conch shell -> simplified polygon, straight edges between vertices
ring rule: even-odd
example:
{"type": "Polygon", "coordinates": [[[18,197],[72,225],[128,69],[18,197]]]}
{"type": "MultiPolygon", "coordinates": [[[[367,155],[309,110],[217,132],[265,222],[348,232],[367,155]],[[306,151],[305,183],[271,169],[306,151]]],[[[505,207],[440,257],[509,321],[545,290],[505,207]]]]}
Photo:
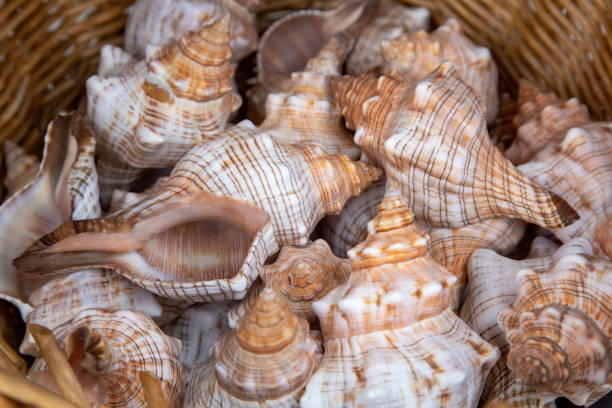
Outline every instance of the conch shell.
{"type": "Polygon", "coordinates": [[[561,228],[574,222],[578,217],[574,210],[561,198],[545,190],[525,177],[491,144],[487,133],[483,107],[478,97],[464,82],[448,62],[444,62],[438,69],[424,79],[412,84],[405,80],[389,78],[351,77],[334,78],[330,81],[333,92],[341,106],[349,128],[356,129],[355,142],[364,149],[369,160],[384,168],[388,184],[387,194],[395,194],[395,189],[406,198],[417,218],[431,226],[456,228],[497,217],[518,218],[549,228],[561,228]]]}
{"type": "Polygon", "coordinates": [[[379,71],[383,63],[381,48],[381,42],[397,38],[403,33],[411,33],[429,28],[430,13],[427,8],[419,7],[420,8],[408,7],[394,0],[382,0],[374,20],[363,29],[347,62],[346,66],[347,74],[355,76],[379,71]]]}
{"type": "MultiPolygon", "coordinates": [[[[89,309],[81,312],[69,322],[53,330],[54,335],[65,352],[90,402],[97,407],[133,407],[144,408],[148,406],[145,400],[142,386],[138,376],[139,371],[148,372],[161,379],[162,390],[169,407],[178,407],[178,401],[183,381],[180,362],[178,358],[181,346],[179,341],[166,335],[142,312],[122,311],[113,312],[95,309],[89,309]]],[[[42,358],[37,358],[27,377],[52,389],[55,385],[49,375],[47,364],[42,358]]]]}
{"type": "Polygon", "coordinates": [[[36,156],[27,154],[25,150],[11,140],[7,140],[3,142],[4,150],[4,156],[7,170],[4,184],[7,189],[8,196],[10,196],[34,180],[38,171],[40,163],[36,156]]]}
{"type": "Polygon", "coordinates": [[[305,245],[316,224],[327,214],[338,213],[349,198],[355,195],[380,176],[380,170],[359,162],[354,162],[342,155],[330,156],[317,146],[285,145],[270,135],[257,129],[253,124],[246,120],[195,147],[176,165],[165,186],[158,192],[146,199],[120,212],[116,216],[125,217],[140,216],[177,196],[205,190],[221,195],[254,203],[268,213],[278,245],[305,245]]]}
{"type": "Polygon", "coordinates": [[[538,152],[531,161],[518,168],[534,181],[556,193],[570,204],[580,214],[580,219],[570,226],[554,231],[555,236],[563,242],[575,237],[584,237],[592,242],[595,254],[600,255],[604,254],[612,259],[612,122],[592,122],[568,130],[559,141],[551,140],[547,146],[538,152]]]}
{"type": "Polygon", "coordinates": [[[384,62],[383,67],[383,74],[388,75],[393,72],[401,74],[410,82],[420,80],[435,70],[444,61],[448,61],[453,64],[458,74],[468,86],[472,88],[482,100],[487,123],[491,123],[496,118],[498,111],[498,72],[490,51],[486,48],[477,46],[462,32],[460,24],[454,19],[450,19],[430,34],[422,30],[413,34],[405,33],[393,40],[383,41],[381,45],[384,62]]]}
{"type": "Polygon", "coordinates": [[[352,137],[344,127],[341,109],[334,100],[329,87],[329,77],[336,75],[341,75],[342,65],[350,49],[350,40],[341,34],[336,34],[315,57],[309,60],[305,70],[292,74],[289,89],[285,92],[269,94],[266,100],[266,117],[259,128],[286,143],[292,144],[313,143],[318,145],[329,154],[344,154],[352,159],[359,159],[360,149],[352,143],[352,137]]]}
{"type": "Polygon", "coordinates": [[[319,362],[321,352],[315,338],[310,335],[307,321],[297,317],[274,290],[270,288],[264,288],[258,296],[252,308],[246,316],[240,320],[236,329],[218,340],[214,347],[214,355],[204,363],[195,367],[187,384],[183,406],[187,408],[206,407],[210,408],[223,407],[295,407],[305,385],[319,362]]]}
{"type": "Polygon", "coordinates": [[[107,204],[113,189],[126,189],[141,174],[143,169],[171,167],[192,147],[202,140],[215,134],[224,128],[229,115],[241,105],[241,98],[232,91],[231,79],[234,71],[229,61],[231,54],[229,47],[229,15],[203,26],[199,32],[187,34],[168,46],[149,46],[145,60],[137,61],[116,47],[106,46],[102,48],[98,74],[87,79],[87,112],[93,122],[98,142],[98,168],[103,204],[107,204]]]}
{"type": "Polygon", "coordinates": [[[539,273],[532,269],[522,269],[516,276],[518,293],[512,304],[501,311],[497,317],[511,347],[506,361],[516,377],[526,385],[534,387],[538,395],[545,401],[551,401],[560,396],[564,396],[576,405],[591,405],[612,389],[612,350],[610,342],[612,335],[612,325],[610,300],[612,296],[612,263],[607,259],[589,255],[571,254],[557,257],[552,267],[539,273]]]}
{"type": "Polygon", "coordinates": [[[263,283],[256,291],[255,285],[243,302],[231,311],[229,315],[230,325],[235,326],[241,317],[248,313],[255,303],[258,295],[264,285],[274,289],[286,300],[295,314],[313,324],[318,320],[312,308],[312,303],[324,296],[331,290],[346,280],[351,271],[349,260],[339,258],[333,255],[327,243],[320,239],[301,247],[285,246],[281,250],[275,262],[264,267],[261,276],[263,283]]]}
{"type": "Polygon", "coordinates": [[[388,407],[475,407],[488,372],[499,356],[498,350],[482,340],[457,316],[450,310],[451,288],[457,280],[426,254],[427,236],[420,232],[413,223],[413,215],[406,207],[401,197],[387,198],[381,203],[377,217],[368,224],[368,238],[348,252],[353,270],[347,281],[313,304],[314,311],[318,315],[323,334],[325,353],[319,367],[310,380],[300,401],[303,408],[349,406],[388,407]]]}
{"type": "Polygon", "coordinates": [[[254,12],[260,4],[259,0],[252,1],[236,0],[137,0],[128,12],[124,47],[127,52],[137,57],[143,57],[147,46],[166,44],[172,40],[193,31],[198,31],[202,26],[222,17],[228,12],[230,16],[230,42],[232,57],[232,61],[237,62],[256,49],[258,40],[254,12]]]}
{"type": "Polygon", "coordinates": [[[584,124],[590,121],[587,107],[579,102],[577,98],[572,98],[566,101],[561,100],[554,92],[547,93],[538,88],[534,84],[522,79],[519,83],[519,93],[518,100],[519,110],[513,121],[514,125],[517,129],[516,136],[512,144],[504,154],[516,165],[522,164],[532,159],[535,154],[549,142],[560,137],[570,128],[584,124]]]}
{"type": "Polygon", "coordinates": [[[250,204],[204,192],[176,198],[159,206],[156,210],[137,218],[126,219],[112,218],[68,222],[36,242],[21,256],[15,260],[15,264],[28,280],[45,279],[56,274],[86,267],[98,267],[112,269],[136,284],[159,296],[193,303],[229,299],[241,299],[260,272],[266,259],[278,250],[268,216],[265,212],[250,204]]]}

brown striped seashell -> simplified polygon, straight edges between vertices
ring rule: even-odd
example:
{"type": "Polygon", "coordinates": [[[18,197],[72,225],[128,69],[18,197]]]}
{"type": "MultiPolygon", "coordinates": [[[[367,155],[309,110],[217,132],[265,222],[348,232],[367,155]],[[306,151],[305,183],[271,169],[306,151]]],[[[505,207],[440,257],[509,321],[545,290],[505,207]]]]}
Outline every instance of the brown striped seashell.
{"type": "Polygon", "coordinates": [[[324,240],[320,239],[301,247],[285,246],[281,250],[275,262],[269,265],[265,266],[261,274],[262,284],[258,286],[254,285],[248,296],[235,308],[230,311],[229,316],[230,325],[234,327],[242,317],[248,313],[255,303],[258,295],[264,286],[275,289],[287,302],[295,314],[313,324],[317,323],[317,318],[312,308],[312,303],[324,296],[331,290],[346,280],[351,271],[351,267],[348,260],[336,257],[332,252],[328,244],[324,240]]]}
{"type": "Polygon", "coordinates": [[[575,237],[584,237],[592,243],[595,254],[612,257],[612,122],[592,122],[568,130],[559,141],[553,140],[535,155],[531,161],[520,166],[519,170],[536,182],[563,198],[581,215],[578,221],[564,228],[554,231],[555,236],[564,243],[575,237]]]}
{"type": "Polygon", "coordinates": [[[393,72],[401,74],[408,82],[419,81],[431,73],[444,61],[448,61],[453,64],[459,76],[481,98],[487,123],[491,123],[497,117],[498,109],[498,71],[488,48],[476,46],[468,37],[463,34],[460,24],[454,19],[450,19],[430,34],[422,30],[413,34],[406,33],[393,40],[385,41],[381,43],[383,59],[383,73],[387,75],[393,72]]]}
{"type": "Polygon", "coordinates": [[[297,317],[273,289],[267,287],[261,291],[249,313],[240,320],[236,329],[220,339],[215,343],[213,355],[205,362],[195,367],[187,384],[184,401],[184,408],[207,407],[296,407],[304,386],[319,362],[321,353],[316,340],[310,335],[307,321],[297,317]]]}
{"type": "Polygon", "coordinates": [[[258,41],[254,12],[260,4],[260,1],[227,0],[138,0],[129,10],[125,38],[125,50],[136,57],[143,57],[147,46],[166,44],[192,31],[197,31],[203,26],[230,13],[230,43],[232,55],[232,61],[237,62],[256,49],[258,41]]]}
{"type": "Polygon", "coordinates": [[[359,159],[360,149],[352,143],[352,136],[344,127],[341,109],[334,100],[329,87],[329,77],[341,74],[343,63],[350,49],[350,40],[341,34],[337,34],[324,46],[314,58],[310,59],[304,71],[293,73],[291,77],[291,83],[287,92],[272,93],[267,96],[266,103],[266,117],[259,127],[264,131],[288,144],[296,144],[313,143],[318,145],[329,154],[344,154],[353,159],[359,159]]]}
{"type": "Polygon", "coordinates": [[[430,11],[426,8],[408,7],[394,0],[381,0],[374,20],[363,29],[347,62],[346,66],[347,74],[355,76],[371,73],[378,73],[383,63],[381,48],[382,41],[395,39],[403,33],[411,33],[421,30],[429,30],[430,11]]]}
{"type": "Polygon", "coordinates": [[[354,162],[342,155],[329,155],[316,145],[301,146],[284,144],[245,120],[195,147],[176,165],[165,186],[156,194],[118,213],[119,218],[140,216],[177,196],[205,190],[221,195],[247,201],[257,205],[268,213],[279,246],[290,245],[304,245],[317,224],[326,214],[338,213],[349,198],[355,195],[381,175],[380,170],[359,162],[354,162]]]}
{"type": "Polygon", "coordinates": [[[6,176],[4,182],[9,197],[34,180],[38,171],[40,164],[38,158],[34,155],[30,155],[21,147],[10,140],[6,140],[3,144],[4,148],[4,160],[6,164],[6,176]]]}
{"type": "Polygon", "coordinates": [[[163,331],[171,336],[180,340],[182,344],[180,359],[186,372],[190,372],[192,368],[198,364],[203,363],[208,357],[215,341],[230,329],[227,323],[227,315],[234,302],[215,302],[204,304],[194,305],[187,309],[175,320],[162,326],[163,331]]]}
{"type": "Polygon", "coordinates": [[[325,353],[319,367],[310,380],[300,401],[302,408],[317,407],[475,407],[484,381],[490,368],[498,358],[498,351],[482,340],[457,316],[450,310],[451,288],[457,280],[426,253],[427,237],[415,226],[413,215],[406,206],[402,197],[387,198],[381,203],[378,215],[368,225],[368,238],[348,252],[353,271],[345,283],[339,286],[313,305],[322,327],[325,353]]]}
{"type": "Polygon", "coordinates": [[[59,273],[93,267],[112,269],[134,283],[157,295],[191,303],[242,298],[259,274],[267,258],[278,250],[266,212],[250,204],[204,192],[175,198],[140,217],[128,218],[110,218],[69,222],[37,241],[16,260],[15,264],[25,278],[31,281],[46,280],[59,273]]]}
{"type": "Polygon", "coordinates": [[[578,215],[563,199],[545,190],[525,177],[491,144],[487,134],[483,107],[479,98],[463,81],[450,63],[444,62],[436,71],[420,81],[412,84],[405,80],[389,78],[350,77],[332,78],[331,86],[350,128],[356,129],[355,141],[375,164],[383,167],[387,178],[388,194],[396,194],[395,189],[406,198],[417,218],[431,226],[457,228],[483,221],[490,218],[518,218],[549,228],[561,228],[577,220],[578,215]]]}
{"type": "Polygon", "coordinates": [[[552,140],[558,140],[570,128],[584,124],[590,121],[587,107],[579,102],[577,98],[572,98],[566,101],[562,100],[553,92],[545,92],[526,80],[521,80],[519,84],[518,111],[513,121],[517,130],[515,140],[504,154],[516,165],[520,165],[532,159],[536,153],[552,140]]]}
{"type": "Polygon", "coordinates": [[[145,60],[135,60],[116,47],[108,46],[102,48],[98,74],[87,79],[87,109],[98,138],[98,168],[103,204],[107,204],[113,189],[126,189],[147,168],[163,168],[172,166],[192,147],[202,140],[215,134],[224,128],[229,115],[240,106],[241,98],[232,91],[231,79],[234,71],[229,61],[231,54],[229,47],[229,15],[224,16],[201,28],[199,32],[187,34],[167,46],[149,46],[145,60]]]}
{"type": "MultiPolygon", "coordinates": [[[[164,334],[151,319],[141,312],[123,311],[114,312],[95,309],[89,309],[81,312],[69,322],[52,330],[60,346],[64,351],[90,403],[97,407],[117,407],[144,408],[148,407],[138,375],[139,371],[150,372],[161,380],[162,389],[169,407],[178,407],[179,394],[183,383],[180,363],[178,358],[181,346],[179,341],[164,334]]],[[[43,358],[37,358],[28,374],[29,378],[52,389],[56,387],[49,375],[49,369],[43,358]]]]}
{"type": "Polygon", "coordinates": [[[542,400],[551,401],[560,396],[564,396],[576,405],[590,405],[612,390],[612,350],[610,342],[612,335],[612,308],[610,302],[612,295],[612,264],[608,259],[584,254],[569,254],[561,256],[557,255],[551,267],[539,273],[532,269],[522,269],[516,274],[517,295],[512,304],[501,311],[498,316],[498,323],[505,332],[510,348],[507,359],[508,366],[512,369],[517,380],[534,388],[542,400]]]}

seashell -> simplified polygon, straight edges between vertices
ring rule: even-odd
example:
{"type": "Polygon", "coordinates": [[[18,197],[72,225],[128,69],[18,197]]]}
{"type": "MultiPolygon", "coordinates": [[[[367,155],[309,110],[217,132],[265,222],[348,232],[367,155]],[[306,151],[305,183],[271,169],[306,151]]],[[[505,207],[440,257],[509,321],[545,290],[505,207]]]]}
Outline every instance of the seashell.
{"type": "Polygon", "coordinates": [[[321,238],[302,247],[285,246],[281,250],[275,262],[264,267],[261,274],[262,284],[250,291],[248,296],[235,308],[230,311],[228,318],[231,327],[235,327],[239,320],[248,313],[256,302],[257,297],[264,286],[272,288],[278,292],[288,303],[295,314],[313,324],[317,322],[317,318],[312,308],[312,303],[324,296],[331,290],[346,280],[351,271],[350,264],[348,260],[335,257],[328,244],[321,238]]]}
{"type": "Polygon", "coordinates": [[[103,204],[107,204],[113,189],[126,189],[147,168],[161,168],[173,166],[188,150],[202,140],[215,134],[224,128],[229,115],[241,105],[240,97],[232,92],[231,79],[234,71],[229,62],[231,53],[229,47],[229,15],[203,26],[198,33],[187,34],[168,46],[149,46],[146,59],[137,61],[116,47],[106,46],[102,48],[99,74],[87,79],[87,104],[88,116],[92,119],[98,140],[99,163],[98,168],[103,204]]]}
{"type": "Polygon", "coordinates": [[[417,83],[411,84],[404,80],[382,77],[378,79],[366,77],[354,78],[350,77],[332,78],[330,85],[342,109],[349,128],[356,129],[355,142],[365,150],[368,159],[384,168],[387,179],[388,194],[404,194],[417,218],[431,226],[457,228],[496,217],[517,218],[550,228],[560,228],[570,224],[578,218],[574,210],[561,198],[545,190],[522,175],[490,142],[487,134],[482,106],[479,98],[463,81],[448,62],[444,62],[437,70],[417,83]]]}
{"type": "Polygon", "coordinates": [[[318,145],[329,154],[344,154],[353,159],[358,159],[361,150],[353,144],[352,137],[344,127],[341,110],[334,100],[329,89],[329,76],[340,75],[344,61],[350,49],[350,40],[338,33],[319,52],[314,58],[310,59],[304,71],[293,73],[291,77],[291,84],[286,92],[268,94],[266,101],[266,119],[260,124],[260,129],[288,144],[314,143],[318,145]]]}
{"type": "Polygon", "coordinates": [[[348,252],[353,271],[345,283],[332,290],[327,296],[312,305],[321,323],[325,352],[319,367],[310,380],[300,402],[302,408],[335,406],[402,407],[475,407],[486,375],[498,357],[498,351],[483,341],[460,319],[450,310],[451,288],[457,279],[426,254],[427,237],[414,224],[414,218],[400,197],[387,198],[380,204],[378,216],[368,224],[368,238],[348,252]]]}
{"type": "Polygon", "coordinates": [[[265,212],[250,204],[204,192],[176,198],[159,206],[156,210],[140,217],[127,219],[111,218],[70,222],[64,224],[35,243],[13,262],[29,281],[44,280],[59,273],[89,267],[107,268],[115,271],[136,284],[157,295],[191,303],[242,298],[259,274],[267,258],[278,250],[268,216],[265,212]]]}
{"type": "Polygon", "coordinates": [[[490,126],[489,131],[491,142],[505,155],[506,150],[510,147],[515,137],[516,132],[516,128],[513,121],[518,111],[518,103],[509,93],[505,92],[500,95],[498,112],[497,116],[490,126]]]}
{"type": "Polygon", "coordinates": [[[166,185],[160,192],[116,214],[120,217],[140,216],[179,195],[205,190],[221,195],[254,203],[268,213],[279,246],[290,245],[304,245],[317,224],[325,214],[339,213],[347,199],[355,195],[380,176],[380,170],[358,162],[353,162],[343,155],[329,156],[316,145],[303,146],[285,145],[245,120],[211,139],[204,141],[190,151],[175,167],[166,185]]]}
{"type": "Polygon", "coordinates": [[[528,258],[541,258],[551,256],[559,249],[560,245],[544,236],[536,236],[532,242],[528,258]]]}
{"type": "MultiPolygon", "coordinates": [[[[99,407],[147,407],[141,383],[138,377],[138,371],[147,371],[160,378],[163,391],[169,407],[178,407],[178,400],[183,381],[180,363],[178,358],[181,346],[178,340],[165,335],[146,315],[140,312],[122,311],[115,312],[93,309],[81,311],[73,320],[56,328],[53,332],[66,355],[89,401],[99,407]]],[[[54,385],[49,376],[49,367],[42,358],[37,358],[27,377],[38,383],[53,389],[54,385]]]]}
{"type": "Polygon", "coordinates": [[[560,141],[551,141],[546,147],[539,151],[531,161],[518,167],[522,172],[533,180],[566,200],[580,214],[580,219],[570,226],[554,231],[555,236],[564,243],[575,237],[584,237],[592,242],[595,254],[600,255],[604,254],[612,258],[612,238],[610,234],[612,221],[612,122],[592,122],[582,126],[569,129],[560,141]]]}
{"type": "Polygon", "coordinates": [[[137,57],[143,57],[149,44],[159,45],[168,43],[192,31],[197,31],[203,26],[230,13],[230,42],[232,57],[232,61],[237,62],[257,48],[258,37],[254,12],[260,4],[260,1],[226,0],[183,0],[179,1],[167,0],[138,0],[129,10],[126,26],[125,43],[124,47],[127,52],[137,57]]]}
{"type": "Polygon", "coordinates": [[[190,372],[194,366],[205,361],[208,357],[211,349],[217,339],[230,330],[227,321],[227,316],[228,312],[232,306],[234,302],[217,302],[205,304],[194,305],[183,312],[180,317],[172,322],[167,324],[162,327],[165,333],[180,340],[182,345],[180,359],[186,372],[190,372]]]}
{"type": "Polygon", "coordinates": [[[9,139],[3,142],[6,167],[6,176],[4,182],[9,197],[34,180],[38,171],[40,163],[38,159],[35,155],[28,155],[24,149],[9,139]]]}
{"type": "Polygon", "coordinates": [[[460,24],[454,19],[450,19],[430,34],[422,30],[412,34],[404,33],[393,40],[383,41],[381,45],[383,60],[383,72],[386,76],[393,72],[401,74],[408,82],[419,81],[435,70],[444,61],[448,61],[453,64],[459,77],[481,98],[487,123],[492,123],[497,116],[499,100],[498,95],[498,72],[489,49],[477,46],[468,37],[463,34],[460,24]]]}
{"type": "Polygon", "coordinates": [[[501,311],[498,316],[498,323],[505,332],[510,348],[506,362],[513,371],[516,378],[525,384],[533,387],[542,400],[551,401],[562,395],[577,405],[591,405],[612,389],[611,359],[611,348],[612,326],[610,298],[612,294],[612,264],[609,260],[591,255],[569,254],[556,255],[553,266],[539,273],[532,269],[523,269],[516,274],[517,295],[512,304],[501,311]]]}
{"type": "Polygon", "coordinates": [[[584,124],[590,121],[587,107],[579,102],[577,98],[572,98],[566,101],[561,100],[554,92],[545,92],[526,80],[520,80],[519,85],[519,92],[518,101],[519,109],[513,121],[517,130],[515,140],[504,154],[516,165],[522,164],[532,159],[536,153],[552,140],[556,140],[564,134],[570,128],[584,124]]]}
{"type": "Polygon", "coordinates": [[[376,73],[380,70],[383,62],[380,42],[397,38],[403,33],[411,33],[421,30],[429,30],[430,11],[426,8],[407,7],[393,0],[389,1],[383,0],[380,5],[373,21],[364,28],[358,38],[353,51],[347,61],[346,68],[348,74],[354,76],[371,73],[376,73]]]}
{"type": "MultiPolygon", "coordinates": [[[[132,284],[127,280],[110,271],[100,270],[82,270],[49,282],[31,294],[27,301],[34,309],[28,314],[26,324],[38,324],[52,330],[65,323],[70,321],[81,311],[87,309],[126,310],[134,310],[141,311],[153,318],[159,317],[162,309],[152,293],[132,284]]],[[[26,336],[20,347],[20,353],[37,356],[37,351],[30,335],[26,332],[26,336]]]]}
{"type": "Polygon", "coordinates": [[[205,407],[297,407],[297,402],[308,379],[319,362],[321,353],[316,340],[309,333],[308,322],[297,317],[274,290],[270,288],[264,288],[258,296],[251,310],[238,324],[237,328],[217,341],[214,347],[214,354],[205,362],[195,367],[187,384],[184,400],[184,408],[205,407]]]}

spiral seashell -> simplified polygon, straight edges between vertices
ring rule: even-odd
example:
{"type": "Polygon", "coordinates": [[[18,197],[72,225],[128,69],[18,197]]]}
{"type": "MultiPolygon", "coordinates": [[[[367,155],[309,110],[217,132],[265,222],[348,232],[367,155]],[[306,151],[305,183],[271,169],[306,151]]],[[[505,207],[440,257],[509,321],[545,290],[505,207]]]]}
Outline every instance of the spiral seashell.
{"type": "Polygon", "coordinates": [[[270,288],[264,288],[258,296],[252,308],[247,315],[240,320],[236,329],[218,340],[214,347],[214,354],[206,362],[194,367],[185,391],[184,408],[207,407],[297,407],[297,402],[307,381],[320,360],[320,352],[316,339],[309,334],[308,322],[297,317],[274,290],[270,288]]]}
{"type": "Polygon", "coordinates": [[[498,71],[488,48],[476,46],[468,37],[463,34],[460,24],[454,19],[450,19],[430,34],[422,30],[412,34],[405,33],[393,40],[383,41],[381,45],[383,58],[383,74],[388,75],[393,72],[401,74],[408,82],[419,81],[435,70],[444,61],[448,61],[453,64],[459,77],[481,98],[487,123],[491,123],[497,116],[499,104],[498,95],[498,71]]]}
{"type": "Polygon", "coordinates": [[[254,12],[260,4],[260,0],[247,2],[240,0],[182,0],[178,1],[168,0],[139,0],[129,9],[124,44],[125,50],[136,57],[143,57],[147,46],[151,44],[155,45],[166,44],[192,31],[197,31],[203,26],[230,13],[230,42],[232,57],[232,61],[237,62],[256,49],[258,40],[254,12]]]}
{"type": "Polygon", "coordinates": [[[386,1],[382,0],[380,5],[373,21],[365,27],[358,38],[353,51],[348,60],[346,66],[347,74],[355,76],[371,73],[376,73],[380,70],[383,63],[383,59],[380,42],[397,38],[403,33],[411,33],[429,28],[430,13],[427,8],[408,7],[393,0],[386,1]]]}
{"type": "Polygon", "coordinates": [[[551,401],[560,396],[564,396],[577,405],[590,405],[612,389],[612,364],[610,340],[612,335],[612,327],[610,299],[612,295],[612,264],[609,260],[591,255],[577,254],[557,255],[552,266],[539,273],[532,269],[523,269],[516,274],[517,295],[512,304],[501,311],[498,316],[498,323],[505,332],[510,347],[507,362],[518,381],[534,388],[542,400],[551,401]]]}
{"type": "Polygon", "coordinates": [[[291,77],[291,84],[287,92],[268,94],[266,101],[266,118],[259,128],[286,143],[293,144],[313,143],[318,145],[329,154],[344,154],[353,159],[358,159],[361,150],[353,144],[352,137],[344,127],[341,110],[334,100],[329,87],[329,76],[340,75],[342,70],[342,65],[350,49],[350,40],[338,33],[319,52],[314,58],[310,59],[304,71],[293,73],[291,77]]]}
{"type": "Polygon", "coordinates": [[[9,197],[20,190],[34,180],[38,171],[40,164],[38,158],[34,155],[28,155],[24,149],[10,140],[6,140],[3,144],[4,148],[4,154],[6,166],[6,176],[4,182],[9,197]]]}
{"type": "Polygon", "coordinates": [[[190,372],[193,367],[207,359],[214,344],[217,339],[230,330],[227,321],[227,314],[234,302],[217,302],[205,304],[194,305],[187,309],[175,320],[163,326],[162,329],[169,335],[180,340],[182,345],[180,359],[186,372],[190,372]]]}
{"type": "Polygon", "coordinates": [[[525,177],[491,144],[487,134],[482,105],[476,94],[466,85],[448,62],[444,62],[437,70],[419,82],[411,84],[405,80],[388,78],[349,77],[333,78],[330,83],[335,96],[341,106],[349,128],[356,129],[355,142],[364,149],[370,161],[383,167],[387,178],[388,194],[401,193],[408,201],[417,218],[431,226],[457,228],[498,217],[518,218],[549,228],[560,228],[574,222],[578,217],[574,210],[561,198],[545,190],[525,177]]]}
{"type": "Polygon", "coordinates": [[[580,219],[570,226],[554,231],[554,235],[564,243],[575,237],[583,237],[592,242],[595,254],[612,257],[612,173],[612,122],[592,122],[582,126],[569,129],[560,141],[553,140],[535,155],[531,161],[520,166],[520,170],[533,180],[566,200],[580,214],[580,219]]]}
{"type": "Polygon", "coordinates": [[[339,406],[398,407],[476,407],[483,381],[498,357],[498,352],[469,329],[450,309],[451,289],[456,279],[426,254],[427,238],[414,224],[414,218],[400,197],[386,197],[380,205],[378,216],[368,224],[368,238],[348,252],[353,270],[347,281],[313,304],[313,308],[321,323],[325,352],[319,367],[310,380],[300,401],[302,408],[339,406]]]}
{"type": "Polygon", "coordinates": [[[520,165],[532,159],[535,154],[549,142],[563,136],[564,132],[573,127],[588,123],[590,119],[587,107],[579,102],[577,98],[572,98],[566,101],[561,100],[554,92],[547,93],[538,88],[534,84],[522,79],[519,83],[519,93],[518,100],[519,110],[513,121],[514,125],[517,129],[515,140],[505,153],[506,157],[510,159],[515,165],[520,165]]]}
{"type": "Polygon", "coordinates": [[[187,34],[167,46],[149,46],[145,60],[136,61],[116,47],[106,46],[102,48],[99,74],[87,79],[87,109],[97,135],[99,159],[98,168],[103,204],[107,204],[113,189],[126,189],[147,168],[161,168],[173,166],[188,150],[202,140],[215,134],[224,128],[229,115],[240,106],[241,98],[232,92],[231,80],[234,69],[230,66],[229,31],[230,17],[226,15],[201,28],[199,32],[187,34]]]}
{"type": "Polygon", "coordinates": [[[250,291],[244,301],[229,313],[230,326],[234,327],[242,316],[246,315],[256,302],[257,296],[264,286],[273,288],[286,300],[295,314],[313,324],[318,320],[312,308],[312,303],[324,296],[331,290],[346,280],[351,271],[349,260],[338,258],[334,256],[328,244],[324,240],[320,239],[301,247],[285,246],[281,250],[275,262],[264,267],[261,275],[262,285],[250,291]]]}
{"type": "MultiPolygon", "coordinates": [[[[138,375],[139,371],[150,372],[161,380],[161,386],[169,407],[178,407],[178,400],[183,381],[180,363],[178,357],[181,346],[179,341],[165,335],[144,313],[128,311],[110,311],[91,309],[81,312],[70,321],[53,330],[60,346],[64,350],[73,369],[90,402],[97,407],[148,407],[138,375]]],[[[56,388],[49,377],[47,363],[41,358],[37,358],[27,377],[50,388],[56,388]]]]}
{"type": "Polygon", "coordinates": [[[174,197],[203,190],[253,203],[268,212],[278,245],[304,245],[317,224],[325,214],[338,213],[349,198],[355,195],[380,176],[380,170],[358,162],[353,162],[343,155],[331,156],[315,145],[304,146],[286,145],[264,132],[260,131],[246,120],[195,147],[177,164],[165,186],[156,194],[118,213],[117,217],[141,216],[174,197]]]}
{"type": "Polygon", "coordinates": [[[92,267],[112,269],[134,283],[157,295],[191,303],[242,298],[259,274],[267,258],[278,250],[268,216],[265,212],[250,204],[204,192],[176,198],[159,206],[156,210],[137,218],[126,219],[112,218],[68,222],[36,242],[13,262],[29,281],[43,280],[62,272],[92,267]]]}

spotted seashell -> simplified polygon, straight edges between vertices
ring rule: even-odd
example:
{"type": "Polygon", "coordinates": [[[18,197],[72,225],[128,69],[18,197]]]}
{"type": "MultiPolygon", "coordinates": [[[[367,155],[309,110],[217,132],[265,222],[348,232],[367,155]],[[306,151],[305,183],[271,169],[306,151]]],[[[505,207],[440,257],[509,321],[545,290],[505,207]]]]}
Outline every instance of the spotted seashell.
{"type": "Polygon", "coordinates": [[[10,140],[6,140],[3,144],[4,150],[4,160],[6,164],[6,176],[4,182],[9,197],[34,180],[38,171],[40,164],[38,158],[34,155],[30,155],[21,147],[10,140]]]}

